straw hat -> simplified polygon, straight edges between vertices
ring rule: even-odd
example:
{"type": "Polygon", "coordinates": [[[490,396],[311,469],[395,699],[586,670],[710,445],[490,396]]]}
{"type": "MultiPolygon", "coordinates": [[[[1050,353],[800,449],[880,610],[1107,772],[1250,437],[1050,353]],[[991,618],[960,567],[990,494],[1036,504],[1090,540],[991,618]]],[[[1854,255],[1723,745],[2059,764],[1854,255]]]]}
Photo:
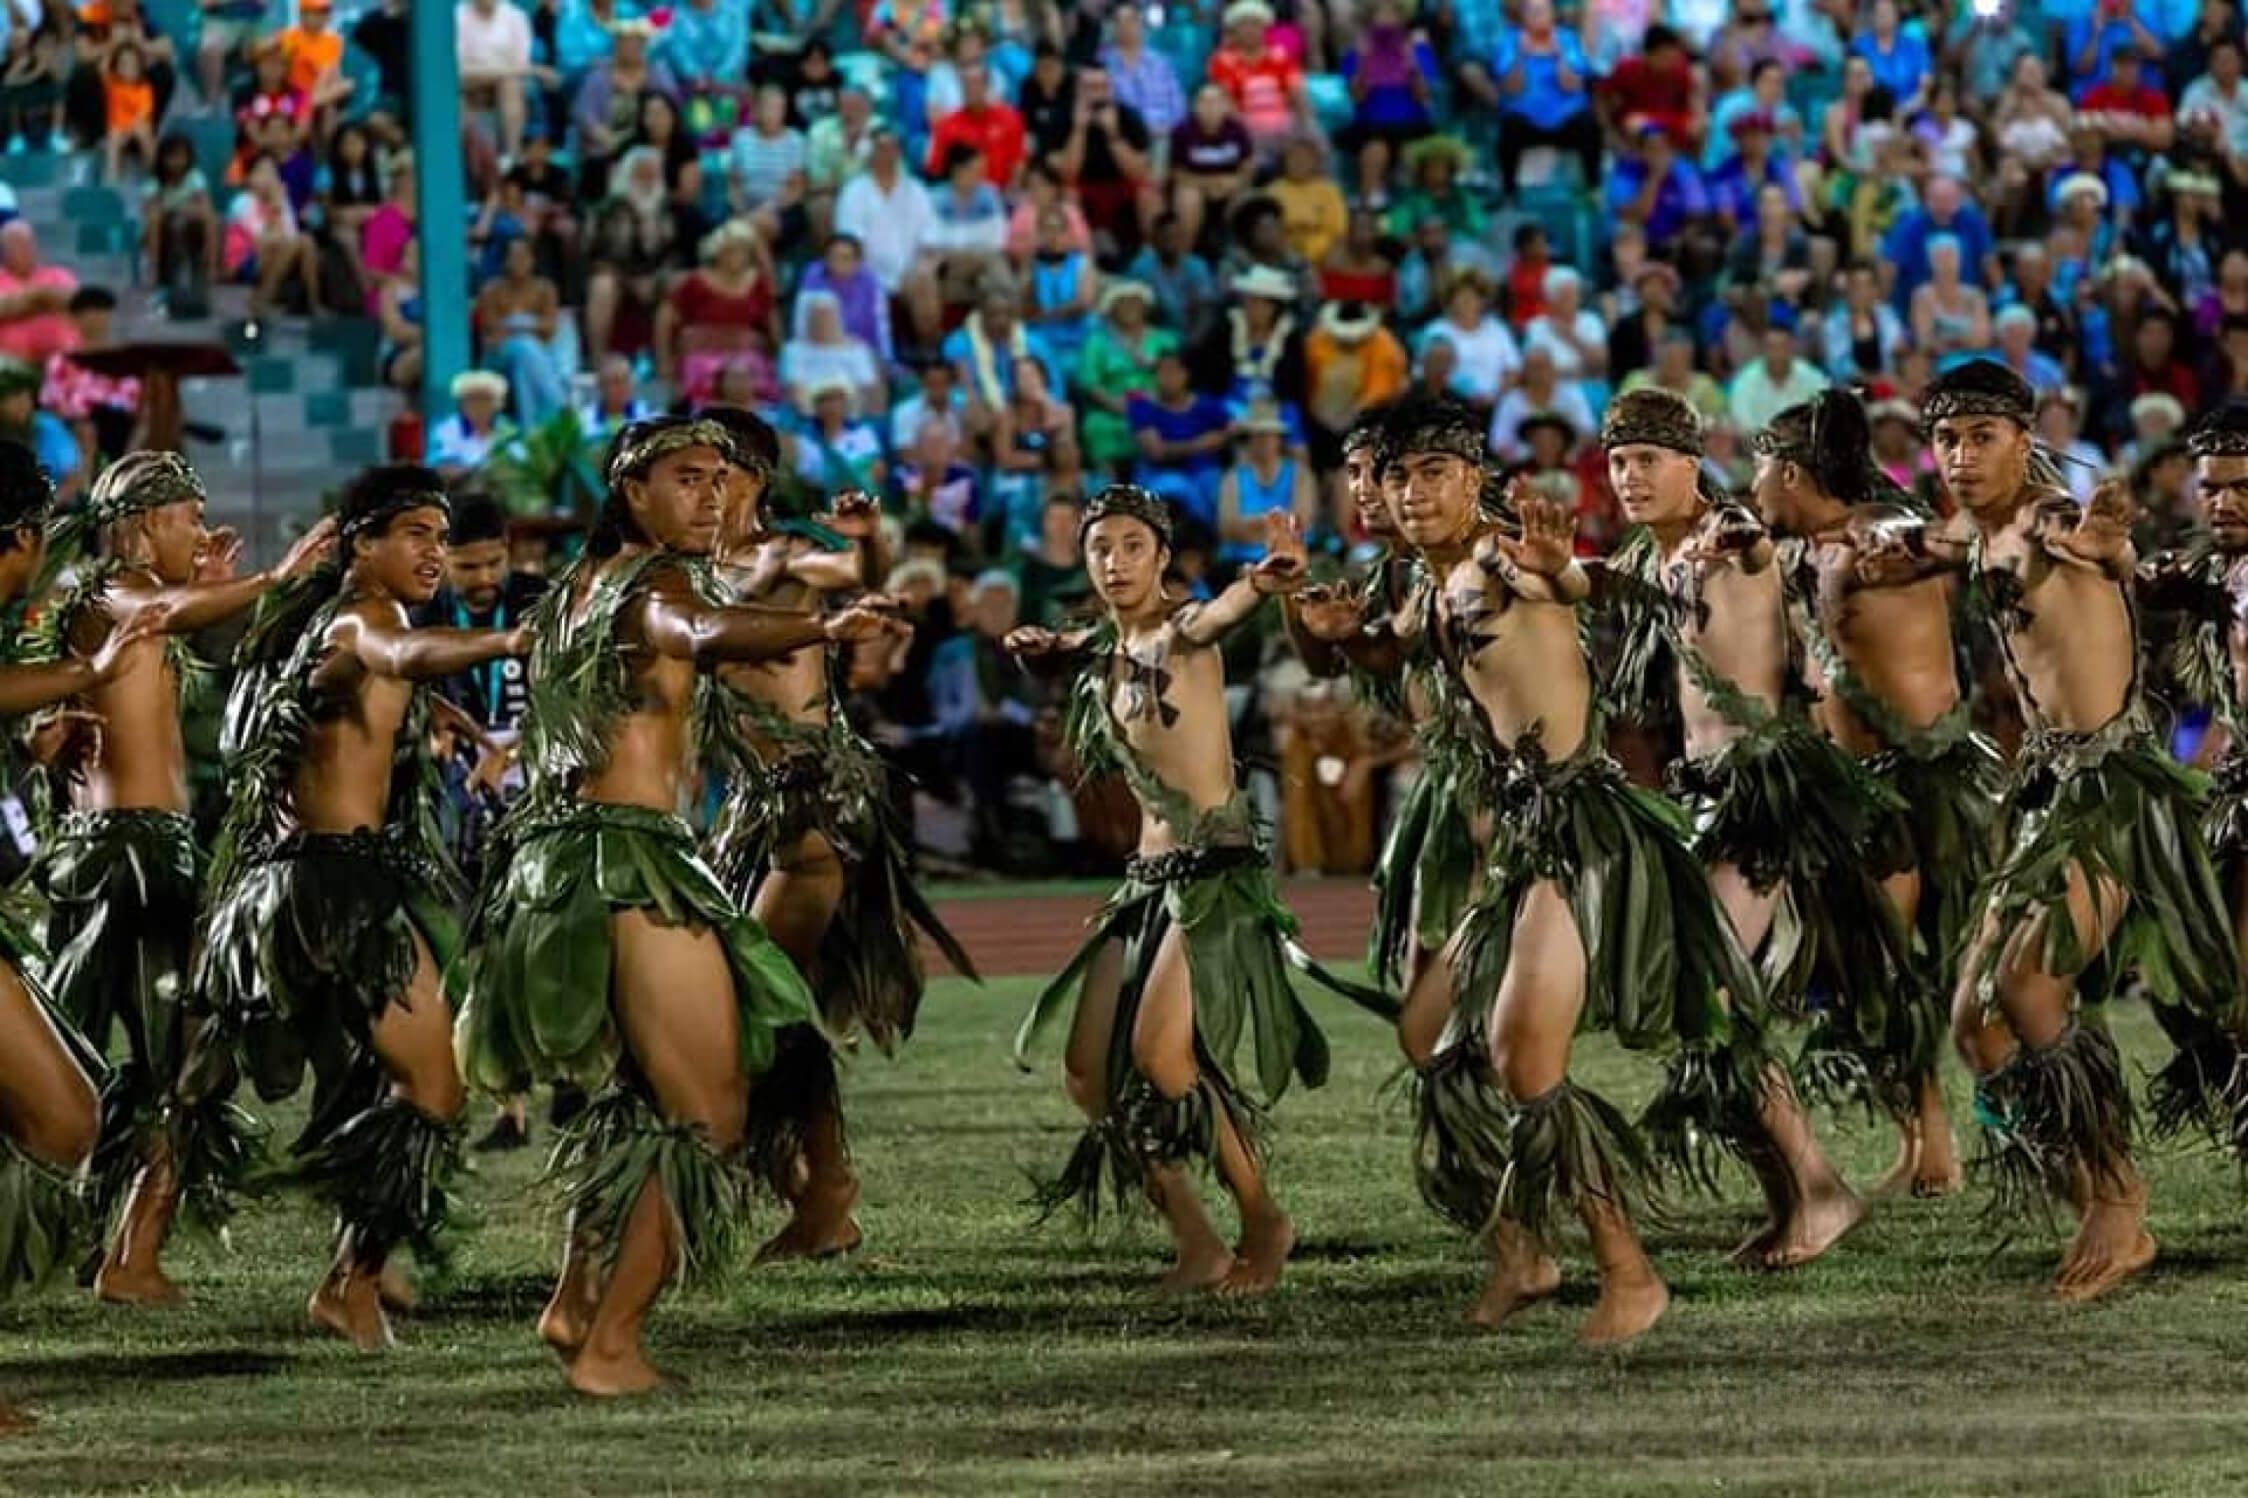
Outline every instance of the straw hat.
{"type": "Polygon", "coordinates": [[[2090,173],[2076,172],[2063,178],[2057,189],[2056,201],[2064,204],[2077,195],[2088,194],[2093,197],[2098,206],[2105,208],[2109,201],[2109,192],[2102,179],[2090,173]]]}
{"type": "Polygon", "coordinates": [[[1231,278],[1230,288],[1235,295],[1285,303],[1294,303],[1298,294],[1298,286],[1292,277],[1272,267],[1258,264],[1231,278]]]}

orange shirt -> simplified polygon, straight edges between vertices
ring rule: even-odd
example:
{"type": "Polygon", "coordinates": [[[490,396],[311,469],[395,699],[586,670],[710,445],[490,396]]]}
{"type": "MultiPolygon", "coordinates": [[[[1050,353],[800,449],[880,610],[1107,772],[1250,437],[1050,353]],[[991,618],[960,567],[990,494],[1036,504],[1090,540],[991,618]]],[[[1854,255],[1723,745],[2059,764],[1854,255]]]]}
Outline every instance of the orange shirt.
{"type": "Polygon", "coordinates": [[[340,66],[344,50],[344,39],[331,28],[314,33],[300,26],[285,31],[276,39],[289,65],[288,80],[291,88],[309,95],[322,77],[340,66]]]}
{"type": "Polygon", "coordinates": [[[129,81],[113,76],[105,76],[104,83],[107,126],[110,133],[119,133],[153,122],[155,111],[153,85],[145,80],[129,81]]]}

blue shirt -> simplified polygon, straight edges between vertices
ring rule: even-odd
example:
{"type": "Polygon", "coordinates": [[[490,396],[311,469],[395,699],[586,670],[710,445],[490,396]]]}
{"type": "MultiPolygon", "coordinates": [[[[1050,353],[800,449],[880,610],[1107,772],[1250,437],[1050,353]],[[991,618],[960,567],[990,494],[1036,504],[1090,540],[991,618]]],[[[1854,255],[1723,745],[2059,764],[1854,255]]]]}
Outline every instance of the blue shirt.
{"type": "MultiPolygon", "coordinates": [[[[588,0],[565,0],[557,21],[555,50],[557,66],[566,78],[579,78],[595,64],[613,55],[614,39],[607,26],[592,15],[588,0]]],[[[629,0],[617,0],[612,16],[618,20],[641,19],[643,11],[629,0]]]]}
{"type": "MultiPolygon", "coordinates": [[[[1229,428],[1231,420],[1226,404],[1217,397],[1196,393],[1185,410],[1175,410],[1150,397],[1133,397],[1128,403],[1128,419],[1133,432],[1151,431],[1167,443],[1187,442],[1229,428]]],[[[1216,475],[1222,468],[1224,456],[1221,452],[1207,452],[1183,459],[1164,459],[1158,467],[1196,475],[1216,475]]]]}
{"type": "Polygon", "coordinates": [[[712,0],[708,10],[699,9],[691,0],[685,0],[673,9],[670,25],[657,41],[652,55],[668,64],[680,78],[693,82],[723,80],[733,84],[746,76],[750,36],[747,0],[712,0]]]}
{"type": "MultiPolygon", "coordinates": [[[[972,354],[966,331],[963,327],[947,335],[939,351],[946,362],[960,372],[962,388],[972,388],[972,354]]],[[[1060,392],[1067,388],[1062,370],[1037,330],[1025,327],[1026,355],[1035,358],[1044,370],[1049,392],[1060,392]]],[[[1014,390],[1013,358],[1004,348],[995,348],[993,361],[995,374],[1004,394],[1011,396],[1014,390]]]]}
{"type": "MultiPolygon", "coordinates": [[[[1662,247],[1675,238],[1690,220],[1708,215],[1712,210],[1710,195],[1700,172],[1683,156],[1675,158],[1644,227],[1649,244],[1662,247]]],[[[1646,181],[1647,167],[1643,160],[1628,157],[1618,162],[1610,175],[1607,198],[1610,211],[1618,215],[1637,200],[1646,181]]]]}
{"type": "Polygon", "coordinates": [[[1877,83],[1889,88],[1900,106],[1920,91],[1931,70],[1930,49],[1915,23],[1899,26],[1890,51],[1883,53],[1871,31],[1861,33],[1851,43],[1851,54],[1867,61],[1877,83]]]}
{"type": "Polygon", "coordinates": [[[1987,222],[1978,208],[1965,203],[1948,225],[1936,225],[1925,208],[1917,209],[1896,221],[1882,243],[1882,254],[1896,269],[1894,300],[1900,312],[1908,312],[1912,292],[1931,278],[1927,245],[1930,238],[1948,232],[1960,241],[1962,279],[1980,285],[1983,265],[1995,245],[1987,222]]]}
{"type": "Polygon", "coordinates": [[[2137,45],[2129,22],[2118,18],[2104,18],[2104,7],[2096,7],[2093,12],[2070,19],[2065,30],[2063,62],[2069,78],[2069,96],[2078,101],[2091,86],[2107,81],[2111,71],[2113,55],[2118,48],[2137,45]],[[2089,72],[2079,73],[2076,66],[2078,54],[2093,39],[2095,24],[2098,28],[2095,60],[2089,72]]]}
{"type": "Polygon", "coordinates": [[[1737,155],[1730,157],[1709,176],[1709,193],[1713,210],[1723,214],[1730,214],[1737,226],[1749,226],[1755,222],[1755,198],[1763,185],[1776,184],[1785,188],[1790,208],[1801,211],[1800,187],[1795,173],[1787,168],[1779,152],[1775,151],[1765,159],[1763,171],[1752,181],[1744,159],[1737,155]]]}
{"type": "Polygon", "coordinates": [[[1493,57],[1494,77],[1501,85],[1501,110],[1521,116],[1542,130],[1554,130],[1590,109],[1589,70],[1576,36],[1570,31],[1556,29],[1554,52],[1523,56],[1521,31],[1509,26],[1502,34],[1493,57]],[[1505,80],[1519,58],[1524,66],[1524,88],[1520,94],[1505,93],[1505,80]],[[1564,63],[1575,76],[1576,88],[1567,91],[1561,86],[1560,72],[1564,63]]]}
{"type": "MultiPolygon", "coordinates": [[[[1374,128],[1422,125],[1431,122],[1430,108],[1420,100],[1409,85],[1388,84],[1371,86],[1356,108],[1356,120],[1363,125],[1374,128]]],[[[1413,65],[1432,88],[1441,75],[1433,49],[1424,41],[1415,41],[1410,48],[1413,65]]],[[[1356,78],[1360,62],[1358,48],[1353,48],[1342,60],[1342,75],[1347,85],[1356,78]]]]}
{"type": "Polygon", "coordinates": [[[80,469],[82,458],[80,446],[67,425],[52,413],[34,409],[31,420],[29,445],[52,482],[59,487],[80,469]]]}

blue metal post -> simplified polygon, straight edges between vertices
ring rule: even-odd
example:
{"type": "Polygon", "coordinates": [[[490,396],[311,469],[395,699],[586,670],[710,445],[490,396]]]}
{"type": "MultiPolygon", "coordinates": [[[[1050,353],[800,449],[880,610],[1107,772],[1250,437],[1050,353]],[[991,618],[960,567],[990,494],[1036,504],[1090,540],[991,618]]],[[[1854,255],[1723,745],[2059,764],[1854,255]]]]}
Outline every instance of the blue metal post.
{"type": "Polygon", "coordinates": [[[424,332],[423,414],[427,433],[452,413],[451,381],[469,365],[467,227],[472,219],[466,199],[461,140],[461,103],[453,5],[434,0],[419,0],[410,6],[414,159],[418,191],[422,324],[424,332]]]}

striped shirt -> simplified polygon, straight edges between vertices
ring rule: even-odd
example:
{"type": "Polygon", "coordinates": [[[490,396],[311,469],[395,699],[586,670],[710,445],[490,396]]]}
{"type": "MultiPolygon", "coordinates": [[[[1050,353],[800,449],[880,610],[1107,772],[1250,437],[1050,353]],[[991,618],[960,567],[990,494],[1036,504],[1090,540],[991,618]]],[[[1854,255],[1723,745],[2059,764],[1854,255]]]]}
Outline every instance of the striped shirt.
{"type": "Polygon", "coordinates": [[[1100,53],[1101,66],[1109,74],[1115,99],[1139,113],[1153,138],[1164,139],[1187,117],[1189,106],[1176,73],[1168,58],[1150,47],[1142,46],[1137,64],[1129,64],[1115,46],[1105,46],[1100,53]]]}

